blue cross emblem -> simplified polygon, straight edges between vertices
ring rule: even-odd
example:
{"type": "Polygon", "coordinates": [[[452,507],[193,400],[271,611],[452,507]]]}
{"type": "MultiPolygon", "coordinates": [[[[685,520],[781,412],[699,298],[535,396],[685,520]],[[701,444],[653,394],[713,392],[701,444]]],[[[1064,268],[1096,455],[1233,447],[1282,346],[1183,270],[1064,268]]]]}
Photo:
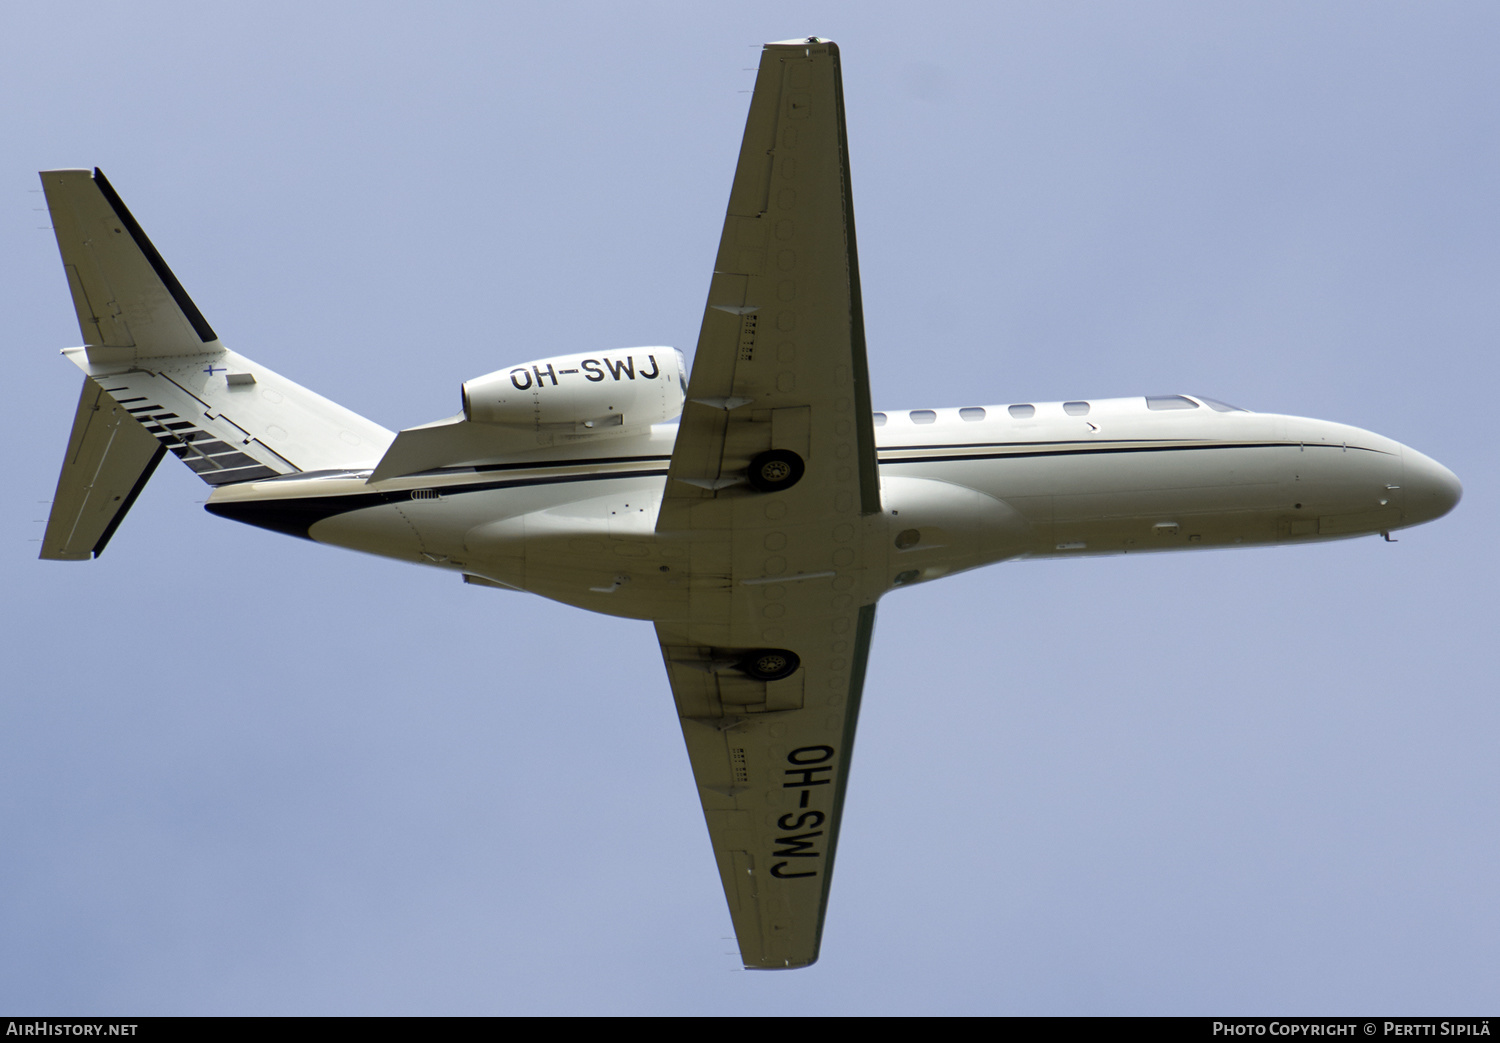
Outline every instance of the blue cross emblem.
{"type": "Polygon", "coordinates": [[[202,371],[212,376],[216,372],[227,372],[227,368],[223,367],[215,367],[212,364],[202,371]]]}

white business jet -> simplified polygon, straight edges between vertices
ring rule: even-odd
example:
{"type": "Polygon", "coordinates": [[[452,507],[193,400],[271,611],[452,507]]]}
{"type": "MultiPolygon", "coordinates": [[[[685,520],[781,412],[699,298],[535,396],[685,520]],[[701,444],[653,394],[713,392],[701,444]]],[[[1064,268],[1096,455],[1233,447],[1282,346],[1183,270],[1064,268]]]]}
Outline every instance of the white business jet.
{"type": "Polygon", "coordinates": [[[804,967],[817,959],[876,604],[889,591],[1008,559],[1292,543],[1381,534],[1441,517],[1460,499],[1460,482],[1438,463],[1385,437],[1337,423],[1246,411],[1203,396],[1173,395],[878,413],[871,410],[837,46],[817,38],[765,45],[691,373],[672,347],[619,348],[530,361],[464,383],[460,415],[394,433],[225,348],[100,171],[60,170],[41,174],[85,345],[63,352],[86,374],[41,557],[82,560],[101,553],[160,460],[170,451],[211,486],[210,513],[300,537],[449,570],[476,584],[537,594],[598,612],[654,621],[745,966],[804,967]]]}

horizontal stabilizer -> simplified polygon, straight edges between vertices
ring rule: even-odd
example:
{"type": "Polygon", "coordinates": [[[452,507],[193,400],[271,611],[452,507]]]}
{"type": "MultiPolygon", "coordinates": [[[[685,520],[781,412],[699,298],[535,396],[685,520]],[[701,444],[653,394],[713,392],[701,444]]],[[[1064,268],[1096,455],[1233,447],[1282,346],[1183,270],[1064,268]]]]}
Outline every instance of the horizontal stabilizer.
{"type": "Polygon", "coordinates": [[[157,357],[200,353],[218,349],[217,336],[103,174],[98,169],[44,171],[41,177],[84,342],[91,347],[134,349],[139,356],[157,357]]]}
{"type": "Polygon", "coordinates": [[[99,556],[167,450],[92,379],[85,377],[67,450],[43,541],[40,558],[56,560],[81,560],[99,556]]]}
{"type": "Polygon", "coordinates": [[[210,485],[260,480],[301,471],[371,467],[382,456],[392,437],[384,428],[244,357],[220,347],[207,357],[138,358],[132,364],[95,364],[90,358],[94,349],[71,349],[62,352],[105,390],[158,441],[210,485]]]}

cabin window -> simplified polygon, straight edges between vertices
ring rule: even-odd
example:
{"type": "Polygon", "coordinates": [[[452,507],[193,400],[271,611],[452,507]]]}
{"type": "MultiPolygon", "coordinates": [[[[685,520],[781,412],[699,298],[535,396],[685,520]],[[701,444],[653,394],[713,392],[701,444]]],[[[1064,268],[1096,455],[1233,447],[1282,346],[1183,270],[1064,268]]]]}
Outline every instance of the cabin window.
{"type": "Polygon", "coordinates": [[[920,424],[930,424],[936,421],[937,416],[934,410],[912,410],[909,415],[913,423],[920,424]]]}
{"type": "Polygon", "coordinates": [[[1066,414],[1072,416],[1084,416],[1089,414],[1090,410],[1090,403],[1083,401],[1071,401],[1063,403],[1063,407],[1066,414]]]}
{"type": "Polygon", "coordinates": [[[1248,412],[1248,410],[1219,401],[1208,398],[1202,396],[1198,396],[1200,401],[1214,410],[1220,412],[1248,412]]]}
{"type": "Polygon", "coordinates": [[[1146,404],[1150,410],[1177,410],[1198,408],[1198,404],[1181,395],[1170,395],[1168,396],[1146,396],[1146,404]]]}
{"type": "Polygon", "coordinates": [[[962,420],[971,422],[984,420],[986,417],[986,409],[979,407],[965,407],[960,409],[960,416],[962,420]]]}
{"type": "Polygon", "coordinates": [[[1008,411],[1011,417],[1020,419],[1033,417],[1035,414],[1035,409],[1034,405],[1028,404],[1015,404],[1009,406],[1008,411]]]}
{"type": "Polygon", "coordinates": [[[887,415],[882,412],[874,412],[873,417],[874,427],[880,427],[884,426],[887,420],[887,415]]]}

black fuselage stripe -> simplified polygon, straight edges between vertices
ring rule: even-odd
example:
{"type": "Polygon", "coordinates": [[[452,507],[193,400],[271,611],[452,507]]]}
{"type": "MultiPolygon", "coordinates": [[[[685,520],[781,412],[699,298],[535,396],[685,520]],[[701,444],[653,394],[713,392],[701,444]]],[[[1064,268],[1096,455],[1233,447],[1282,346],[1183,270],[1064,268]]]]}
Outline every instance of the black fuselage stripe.
{"type": "Polygon", "coordinates": [[[609,464],[660,462],[670,462],[670,454],[598,458],[579,458],[550,462],[497,463],[451,468],[438,468],[400,476],[406,478],[437,477],[455,474],[516,470],[589,466],[599,466],[609,464]]]}
{"type": "MultiPolygon", "coordinates": [[[[370,508],[411,502],[414,492],[426,492],[430,490],[404,490],[397,492],[365,492],[340,495],[235,501],[204,504],[210,513],[307,539],[312,525],[337,515],[370,508]]],[[[456,487],[440,487],[435,490],[442,496],[535,486],[665,476],[666,469],[647,470],[583,475],[573,474],[473,483],[456,487]]]]}
{"type": "Polygon", "coordinates": [[[953,449],[990,448],[1041,446],[1064,446],[1068,445],[1089,446],[1104,441],[1116,444],[1140,444],[1159,445],[1163,444],[1164,439],[1112,439],[1094,438],[1088,439],[1031,440],[969,443],[943,443],[908,445],[892,445],[879,447],[880,452],[953,449]]]}
{"type": "MultiPolygon", "coordinates": [[[[1117,454],[1246,449],[1328,449],[1344,451],[1352,450],[1385,454],[1384,450],[1346,444],[1266,442],[1262,443],[1228,443],[1140,446],[1133,445],[1023,451],[988,452],[915,456],[896,459],[882,458],[881,464],[908,464],[917,463],[1069,456],[1109,455],[1117,454]]],[[[919,447],[903,447],[902,451],[912,451],[919,447]]]]}
{"type": "MultiPolygon", "coordinates": [[[[666,476],[666,469],[616,472],[580,475],[576,474],[540,476],[532,478],[503,480],[475,483],[453,487],[437,487],[435,491],[444,496],[462,493],[490,491],[500,489],[589,481],[658,476],[666,476]]],[[[399,501],[410,499],[409,491],[395,494],[377,494],[394,496],[399,501]]]]}

